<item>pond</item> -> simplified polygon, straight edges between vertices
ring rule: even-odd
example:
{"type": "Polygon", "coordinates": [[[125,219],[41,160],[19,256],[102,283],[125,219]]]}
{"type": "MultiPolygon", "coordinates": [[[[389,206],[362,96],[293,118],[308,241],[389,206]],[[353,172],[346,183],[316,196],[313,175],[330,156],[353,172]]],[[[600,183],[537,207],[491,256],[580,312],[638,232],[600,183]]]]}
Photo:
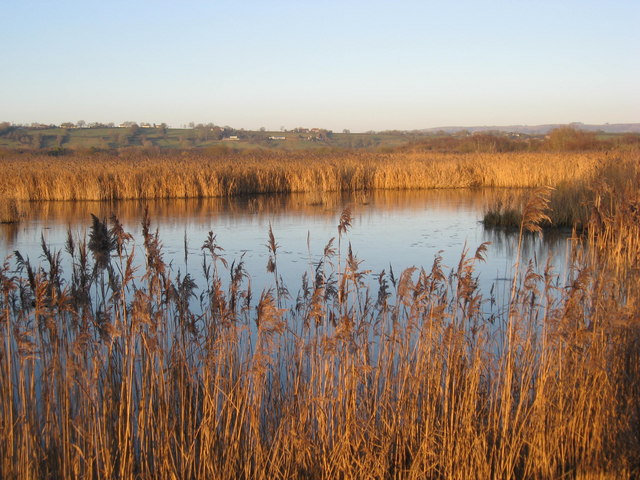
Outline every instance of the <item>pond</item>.
{"type": "MultiPolygon", "coordinates": [[[[343,263],[350,243],[354,255],[361,261],[360,269],[371,271],[367,277],[373,282],[376,274],[393,269],[396,277],[406,268],[414,266],[430,269],[436,255],[441,255],[445,271],[456,268],[465,248],[471,256],[482,243],[490,242],[484,263],[475,263],[481,288],[488,291],[491,285],[508,289],[516,256],[517,235],[483,228],[481,221],[485,208],[506,192],[498,190],[376,191],[372,192],[270,195],[224,198],[104,202],[51,202],[30,204],[26,219],[17,225],[0,225],[0,254],[4,258],[16,250],[36,265],[42,261],[41,238],[53,250],[63,251],[69,229],[76,238],[88,237],[91,225],[91,214],[106,220],[114,213],[134,239],[132,245],[140,256],[143,250],[141,228],[144,209],[148,207],[152,232],[158,230],[165,262],[170,263],[173,272],[189,273],[199,287],[205,281],[202,272],[202,247],[210,230],[215,234],[217,243],[224,249],[221,253],[228,263],[243,261],[255,292],[273,285],[273,276],[265,269],[269,259],[267,244],[270,226],[278,244],[277,257],[278,270],[294,299],[300,287],[302,274],[311,272],[328,242],[335,237],[334,248],[340,247],[343,263]],[[352,225],[338,244],[338,225],[341,212],[348,207],[352,215],[352,225]]],[[[568,232],[549,236],[527,235],[522,250],[522,262],[534,261],[541,271],[549,257],[557,273],[563,273],[568,247],[568,232]]]]}

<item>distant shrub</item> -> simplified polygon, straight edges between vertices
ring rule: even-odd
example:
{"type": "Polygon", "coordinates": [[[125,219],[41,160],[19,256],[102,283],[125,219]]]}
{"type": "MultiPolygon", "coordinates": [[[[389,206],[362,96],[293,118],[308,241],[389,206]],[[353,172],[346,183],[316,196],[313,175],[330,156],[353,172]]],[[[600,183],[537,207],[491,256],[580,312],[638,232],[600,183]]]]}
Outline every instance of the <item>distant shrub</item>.
{"type": "Polygon", "coordinates": [[[214,146],[206,147],[204,150],[205,154],[213,156],[223,156],[228,154],[232,152],[232,150],[229,146],[225,145],[212,145],[214,146]]]}
{"type": "Polygon", "coordinates": [[[571,151],[592,150],[601,149],[608,144],[597,139],[595,132],[588,132],[576,129],[572,127],[560,127],[551,131],[546,141],[546,145],[549,149],[557,151],[571,151]]]}
{"type": "Polygon", "coordinates": [[[47,155],[56,157],[63,156],[69,153],[69,151],[61,146],[57,146],[47,151],[47,155]]]}
{"type": "Polygon", "coordinates": [[[1,122],[0,125],[0,136],[2,136],[9,133],[16,128],[12,126],[9,122],[1,122]]]}

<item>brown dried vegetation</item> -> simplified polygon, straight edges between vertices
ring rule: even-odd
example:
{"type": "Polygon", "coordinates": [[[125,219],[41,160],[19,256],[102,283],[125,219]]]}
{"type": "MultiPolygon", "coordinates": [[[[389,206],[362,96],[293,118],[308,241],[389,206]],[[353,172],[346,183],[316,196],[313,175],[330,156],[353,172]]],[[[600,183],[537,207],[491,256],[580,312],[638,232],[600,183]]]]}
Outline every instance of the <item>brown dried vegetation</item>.
{"type": "MultiPolygon", "coordinates": [[[[165,152],[151,153],[136,150],[117,154],[109,153],[53,158],[45,155],[15,154],[0,160],[0,197],[25,201],[44,200],[94,200],[221,197],[253,193],[349,191],[384,189],[419,189],[485,187],[556,187],[564,183],[591,179],[598,171],[606,154],[601,152],[572,153],[451,153],[414,152],[398,153],[352,152],[325,153],[311,152],[271,152],[231,153],[221,156],[192,151],[181,155],[165,152]]],[[[637,158],[637,153],[620,151],[615,159],[637,158]]]]}
{"type": "MultiPolygon", "coordinates": [[[[43,243],[43,264],[36,267],[17,253],[0,268],[0,439],[0,477],[5,478],[281,478],[636,478],[640,473],[640,357],[638,183],[620,189],[602,186],[591,209],[589,249],[575,245],[571,268],[564,284],[549,266],[540,274],[530,266],[519,270],[509,299],[495,307],[478,289],[473,266],[484,259],[485,244],[472,257],[464,252],[457,267],[448,276],[437,256],[431,269],[409,268],[397,278],[391,273],[377,275],[378,292],[371,291],[367,272],[349,248],[345,256],[329,242],[320,263],[311,266],[295,301],[288,302],[288,291],[277,274],[277,244],[272,231],[268,232],[269,265],[277,287],[263,292],[256,303],[241,265],[228,266],[212,232],[202,245],[205,284],[198,290],[189,275],[176,274],[163,260],[162,245],[146,214],[143,223],[145,269],[137,273],[131,239],[113,217],[110,225],[94,217],[89,242],[69,236],[66,249],[71,269],[66,278],[61,269],[61,252],[53,252],[43,243]]],[[[546,192],[541,192],[530,201],[520,228],[536,229],[545,216],[546,192]]],[[[339,241],[348,235],[350,212],[340,217],[339,241]]],[[[354,165],[348,163],[332,173],[348,171],[354,165]]]]}

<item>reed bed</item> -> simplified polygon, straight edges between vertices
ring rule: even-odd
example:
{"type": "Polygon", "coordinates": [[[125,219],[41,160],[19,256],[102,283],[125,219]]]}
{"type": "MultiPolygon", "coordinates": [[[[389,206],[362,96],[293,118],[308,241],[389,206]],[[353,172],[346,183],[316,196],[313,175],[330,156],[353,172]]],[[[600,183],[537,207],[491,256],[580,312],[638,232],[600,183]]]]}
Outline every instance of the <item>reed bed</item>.
{"type": "MultiPolygon", "coordinates": [[[[353,191],[384,189],[416,189],[490,187],[525,187],[556,186],[592,178],[598,171],[607,152],[575,153],[496,153],[490,154],[416,153],[358,153],[348,152],[326,153],[274,152],[232,153],[222,156],[199,154],[194,151],[177,154],[132,151],[119,154],[101,153],[63,157],[29,154],[14,154],[0,161],[0,197],[26,201],[49,200],[95,200],[222,197],[253,193],[353,191]]],[[[630,158],[637,160],[637,151],[614,153],[620,161],[630,158]]]]}
{"type": "MultiPolygon", "coordinates": [[[[1,268],[0,367],[0,474],[1,478],[428,478],[636,478],[640,473],[640,320],[637,277],[628,258],[639,253],[637,241],[615,250],[619,231],[632,236],[637,225],[622,225],[627,207],[594,210],[590,247],[586,250],[576,243],[567,280],[562,282],[549,265],[540,273],[530,263],[517,266],[514,284],[506,299],[485,298],[479,289],[473,266],[484,260],[487,244],[462,254],[458,265],[448,270],[437,256],[430,267],[372,274],[353,253],[349,243],[350,211],[341,214],[337,231],[294,292],[278,275],[278,242],[271,229],[265,232],[273,287],[256,293],[241,260],[229,263],[213,232],[203,241],[201,263],[205,284],[197,286],[189,272],[177,272],[164,262],[160,237],[146,214],[142,222],[143,245],[135,247],[116,217],[109,222],[94,217],[88,239],[69,236],[64,252],[51,251],[43,241],[40,266],[16,253],[1,268]],[[144,252],[144,267],[136,269],[136,248],[144,252]]],[[[520,230],[536,230],[546,214],[547,192],[542,191],[530,200],[520,230]]],[[[611,192],[611,206],[623,192],[611,192]]]]}
{"type": "MultiPolygon", "coordinates": [[[[560,181],[544,183],[537,186],[551,188],[549,198],[549,216],[540,224],[544,227],[556,227],[575,228],[579,230],[587,229],[593,219],[591,215],[597,215],[601,208],[607,208],[607,217],[612,217],[617,207],[637,198],[637,186],[640,179],[640,158],[637,153],[618,157],[606,157],[599,160],[590,170],[586,170],[569,179],[564,173],[559,176],[560,181]]],[[[517,229],[522,220],[529,192],[521,190],[506,190],[487,207],[484,218],[485,226],[517,229]]],[[[599,232],[601,225],[597,224],[599,232]]]]}

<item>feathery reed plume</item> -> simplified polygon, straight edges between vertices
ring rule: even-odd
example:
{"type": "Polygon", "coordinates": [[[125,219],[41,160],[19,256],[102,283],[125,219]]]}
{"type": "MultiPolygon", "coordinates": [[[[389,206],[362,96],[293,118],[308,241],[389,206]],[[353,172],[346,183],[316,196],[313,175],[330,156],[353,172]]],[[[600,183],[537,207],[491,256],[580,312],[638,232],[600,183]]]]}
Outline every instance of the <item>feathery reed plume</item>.
{"type": "Polygon", "coordinates": [[[269,253],[269,259],[266,267],[267,273],[273,273],[274,277],[278,307],[282,307],[282,302],[289,297],[289,292],[278,273],[277,262],[277,251],[279,246],[276,242],[270,222],[269,225],[267,246],[269,253]]]}
{"type": "MultiPolygon", "coordinates": [[[[338,227],[338,246],[337,251],[338,263],[337,274],[339,278],[342,275],[341,262],[342,253],[341,252],[342,235],[347,233],[352,223],[352,215],[351,211],[349,207],[345,207],[342,212],[340,216],[338,227]]],[[[338,280],[341,282],[343,280],[338,280]]]]}
{"type": "Polygon", "coordinates": [[[111,240],[115,245],[115,249],[118,257],[122,257],[124,252],[124,248],[127,243],[133,240],[133,236],[125,231],[117,216],[115,214],[111,214],[111,220],[112,226],[109,232],[111,240]]]}
{"type": "Polygon", "coordinates": [[[276,265],[277,251],[280,246],[276,243],[272,228],[271,223],[269,223],[268,237],[268,241],[266,245],[270,254],[269,259],[267,266],[267,272],[275,274],[277,279],[277,263],[276,265]]]}
{"type": "Polygon", "coordinates": [[[149,293],[153,295],[161,295],[164,286],[167,282],[167,267],[163,259],[162,244],[160,240],[158,229],[153,235],[150,231],[150,218],[148,212],[148,207],[145,207],[142,223],[142,228],[143,240],[146,257],[146,271],[142,278],[147,281],[149,288],[149,293]]]}
{"type": "Polygon", "coordinates": [[[389,285],[386,278],[386,274],[384,268],[377,276],[378,286],[379,284],[377,299],[377,306],[380,307],[382,311],[386,311],[388,304],[388,300],[392,294],[389,290],[389,285]]]}
{"type": "Polygon", "coordinates": [[[209,231],[207,238],[203,244],[200,250],[205,250],[209,252],[214,266],[214,278],[218,276],[217,265],[219,261],[227,269],[227,260],[218,252],[223,252],[224,250],[217,242],[217,235],[214,234],[213,231],[209,231]]]}
{"type": "Polygon", "coordinates": [[[197,285],[188,272],[182,280],[179,271],[175,283],[171,283],[169,291],[169,299],[173,300],[177,308],[178,314],[179,326],[188,330],[195,337],[197,334],[197,329],[195,325],[195,318],[190,309],[190,298],[197,298],[196,293],[197,285]]]}
{"type": "Polygon", "coordinates": [[[352,224],[352,215],[350,207],[345,207],[342,212],[340,218],[338,228],[338,232],[339,238],[343,233],[347,233],[352,224]]]}
{"type": "Polygon", "coordinates": [[[245,292],[241,294],[242,281],[246,278],[250,278],[244,267],[244,254],[243,252],[238,263],[233,262],[229,270],[230,275],[229,292],[229,308],[235,312],[237,307],[242,299],[243,295],[246,301],[245,307],[249,307],[250,297],[250,292],[245,292]]]}
{"type": "Polygon", "coordinates": [[[525,205],[522,213],[521,230],[538,233],[542,233],[541,222],[551,222],[551,220],[547,213],[548,212],[551,193],[554,189],[551,187],[542,187],[536,189],[529,197],[525,205]]]}
{"type": "Polygon", "coordinates": [[[332,261],[333,256],[334,258],[337,253],[335,246],[334,248],[335,237],[332,237],[327,243],[324,248],[323,251],[323,260],[332,265],[331,261],[332,261]]]}
{"type": "Polygon", "coordinates": [[[106,220],[101,221],[100,219],[91,213],[92,223],[89,239],[88,247],[94,258],[96,271],[104,270],[109,265],[111,253],[114,250],[118,247],[117,239],[112,234],[107,227],[106,220]]]}
{"type": "Polygon", "coordinates": [[[529,197],[523,209],[518,238],[514,272],[514,279],[512,287],[511,299],[513,300],[515,294],[522,248],[523,236],[525,231],[542,234],[542,230],[540,223],[544,221],[550,222],[550,219],[546,212],[549,206],[550,195],[553,189],[552,187],[542,187],[535,190],[529,197]]]}
{"type": "Polygon", "coordinates": [[[70,225],[67,230],[67,238],[65,242],[65,251],[73,258],[75,255],[75,249],[76,247],[71,230],[71,229],[70,225]]]}

